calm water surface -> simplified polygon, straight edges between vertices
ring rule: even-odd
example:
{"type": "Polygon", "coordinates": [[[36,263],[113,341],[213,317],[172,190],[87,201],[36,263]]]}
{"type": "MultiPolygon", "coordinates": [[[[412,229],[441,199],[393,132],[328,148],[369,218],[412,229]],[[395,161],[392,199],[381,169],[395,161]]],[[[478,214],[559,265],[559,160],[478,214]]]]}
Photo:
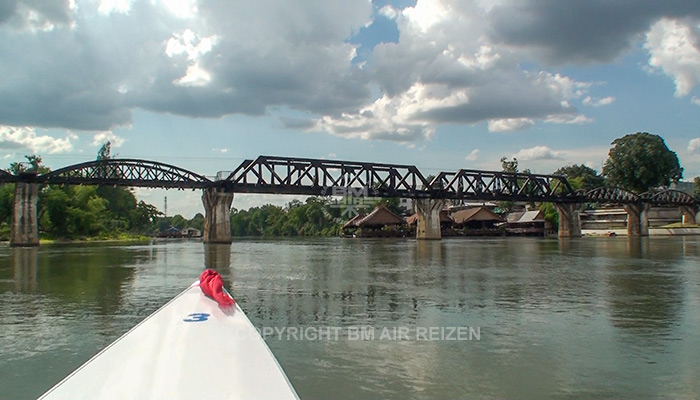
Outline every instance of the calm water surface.
{"type": "Polygon", "coordinates": [[[42,246],[38,249],[0,248],[0,399],[33,399],[190,284],[205,266],[219,270],[252,323],[260,327],[374,327],[378,332],[385,327],[479,327],[479,341],[350,340],[342,329],[339,340],[280,340],[271,337],[266,340],[303,399],[423,398],[430,399],[666,398],[689,399],[700,396],[700,237],[683,237],[630,239],[618,237],[564,241],[528,238],[448,239],[436,243],[408,240],[315,239],[293,240],[237,240],[232,246],[208,246],[195,242],[164,242],[131,246],[103,245],[42,246]]]}

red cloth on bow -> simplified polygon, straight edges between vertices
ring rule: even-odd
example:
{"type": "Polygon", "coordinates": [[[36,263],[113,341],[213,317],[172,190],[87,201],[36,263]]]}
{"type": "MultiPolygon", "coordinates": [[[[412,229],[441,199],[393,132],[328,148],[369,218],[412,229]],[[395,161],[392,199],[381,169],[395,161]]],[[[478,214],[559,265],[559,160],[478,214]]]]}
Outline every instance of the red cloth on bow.
{"type": "Polygon", "coordinates": [[[207,268],[200,276],[199,280],[200,282],[200,287],[203,293],[217,302],[220,306],[225,307],[235,305],[235,300],[224,291],[222,279],[218,272],[207,268]]]}

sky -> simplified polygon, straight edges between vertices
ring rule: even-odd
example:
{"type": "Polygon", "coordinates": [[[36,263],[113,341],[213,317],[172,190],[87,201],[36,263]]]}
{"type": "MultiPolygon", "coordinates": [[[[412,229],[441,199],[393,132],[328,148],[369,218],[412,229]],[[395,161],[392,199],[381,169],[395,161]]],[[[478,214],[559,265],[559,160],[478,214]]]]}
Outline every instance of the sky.
{"type": "MultiPolygon", "coordinates": [[[[584,164],[601,172],[613,139],[640,131],[659,134],[679,157],[686,181],[700,175],[700,1],[612,0],[599,1],[553,0],[336,0],[277,1],[273,0],[0,0],[0,168],[37,153],[51,169],[94,159],[100,146],[110,140],[114,156],[140,158],[173,164],[207,176],[234,169],[244,160],[269,155],[412,164],[426,174],[463,168],[500,170],[500,157],[517,157],[521,169],[547,174],[564,165],[584,164]]],[[[178,212],[188,218],[203,210],[200,191],[137,189],[136,196],[162,209],[167,195],[169,216],[178,212]]],[[[236,195],[233,206],[241,210],[266,203],[285,204],[291,197],[268,195],[236,195]]]]}

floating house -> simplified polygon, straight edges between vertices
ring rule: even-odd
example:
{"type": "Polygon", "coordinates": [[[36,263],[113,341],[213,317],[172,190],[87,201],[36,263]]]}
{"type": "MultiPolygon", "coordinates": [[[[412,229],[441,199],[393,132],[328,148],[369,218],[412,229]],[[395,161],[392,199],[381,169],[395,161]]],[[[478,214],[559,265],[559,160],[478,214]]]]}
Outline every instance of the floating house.
{"type": "MultiPolygon", "coordinates": [[[[443,237],[448,236],[454,236],[455,232],[453,228],[454,220],[450,216],[447,210],[442,210],[440,213],[441,234],[443,237]]],[[[412,216],[406,217],[405,221],[408,226],[408,234],[411,236],[415,236],[416,231],[417,227],[418,216],[415,212],[412,216]]]]}
{"type": "Polygon", "coordinates": [[[157,235],[158,237],[171,238],[177,238],[181,237],[181,230],[173,226],[170,226],[170,227],[162,231],[157,235]]]}
{"type": "Polygon", "coordinates": [[[188,227],[181,230],[181,233],[180,231],[182,237],[191,238],[195,238],[202,237],[202,232],[198,229],[192,227],[188,227]]]}
{"type": "Polygon", "coordinates": [[[383,205],[378,205],[373,211],[366,215],[357,215],[347,222],[342,228],[342,235],[345,237],[401,237],[406,236],[406,224],[403,218],[390,210],[383,205]]]}
{"type": "Polygon", "coordinates": [[[534,236],[544,236],[546,231],[553,228],[545,221],[544,214],[541,210],[532,210],[534,211],[514,212],[508,214],[505,226],[505,231],[507,235],[534,236]]]}
{"type": "Polygon", "coordinates": [[[482,236],[503,235],[505,232],[501,224],[506,221],[504,218],[495,213],[490,209],[484,206],[479,206],[460,210],[452,213],[451,217],[454,222],[453,228],[458,235],[473,236],[482,236]]]}
{"type": "Polygon", "coordinates": [[[163,238],[197,238],[202,237],[202,232],[196,228],[190,227],[182,229],[177,228],[172,226],[160,232],[157,236],[163,238]]]}

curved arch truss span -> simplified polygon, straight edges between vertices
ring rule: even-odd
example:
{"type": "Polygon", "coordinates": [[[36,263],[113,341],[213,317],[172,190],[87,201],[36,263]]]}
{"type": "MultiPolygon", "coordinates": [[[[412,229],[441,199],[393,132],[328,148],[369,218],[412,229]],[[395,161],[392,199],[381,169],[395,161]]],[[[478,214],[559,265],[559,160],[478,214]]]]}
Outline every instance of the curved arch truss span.
{"type": "Polygon", "coordinates": [[[696,204],[696,199],[687,193],[681,191],[669,189],[645,192],[641,194],[640,197],[643,201],[653,204],[674,205],[686,205],[690,206],[696,204]]]}
{"type": "Polygon", "coordinates": [[[68,166],[37,177],[37,182],[48,184],[98,184],[124,186],[139,187],[183,188],[203,188],[211,186],[212,182],[206,177],[172,165],[145,160],[133,159],[105,159],[68,166]]]}
{"type": "Polygon", "coordinates": [[[636,203],[640,202],[640,197],[635,193],[619,187],[602,187],[587,191],[585,194],[586,201],[601,203],[614,203],[623,204],[636,203]]]}

